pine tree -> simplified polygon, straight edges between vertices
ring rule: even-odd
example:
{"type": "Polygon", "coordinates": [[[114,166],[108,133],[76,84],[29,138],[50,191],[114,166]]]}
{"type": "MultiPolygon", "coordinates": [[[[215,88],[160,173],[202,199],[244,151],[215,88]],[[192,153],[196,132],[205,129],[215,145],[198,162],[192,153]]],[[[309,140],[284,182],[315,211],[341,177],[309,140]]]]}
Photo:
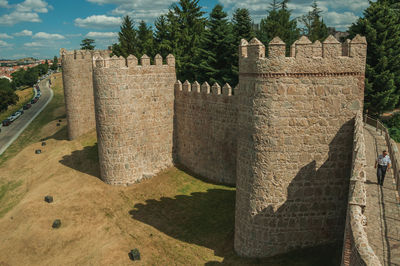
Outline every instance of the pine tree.
{"type": "Polygon", "coordinates": [[[400,86],[400,15],[398,1],[380,0],[376,2],[371,2],[370,6],[364,11],[364,17],[360,19],[349,28],[350,38],[358,34],[365,36],[368,42],[366,74],[364,107],[369,113],[377,115],[381,114],[385,111],[390,111],[399,106],[400,86]]]}
{"type": "Polygon", "coordinates": [[[262,19],[260,23],[260,28],[257,34],[257,38],[265,44],[268,44],[273,38],[277,36],[281,38],[287,45],[287,53],[291,44],[300,37],[300,31],[297,25],[297,21],[294,19],[290,19],[291,11],[287,9],[288,0],[279,3],[276,1],[271,2],[271,8],[268,12],[268,16],[262,19]]]}
{"type": "Polygon", "coordinates": [[[57,56],[54,56],[53,63],[51,67],[52,70],[57,70],[58,68],[58,60],[57,56]]]}
{"type": "Polygon", "coordinates": [[[176,59],[176,67],[178,79],[185,80],[194,80],[195,76],[196,63],[192,60],[197,57],[199,53],[200,39],[205,28],[205,24],[206,20],[202,17],[204,13],[198,4],[199,0],[180,0],[178,4],[172,5],[172,10],[168,14],[171,25],[171,30],[174,34],[174,38],[173,53],[176,59]]]}
{"type": "Polygon", "coordinates": [[[307,13],[309,14],[304,15],[300,18],[301,22],[305,25],[305,29],[303,29],[303,34],[307,36],[313,42],[317,40],[323,41],[324,40],[328,37],[329,33],[328,28],[321,17],[322,10],[318,7],[317,1],[314,1],[312,5],[311,4],[312,10],[307,13]]]}
{"type": "Polygon", "coordinates": [[[95,47],[94,42],[95,44],[95,40],[87,38],[86,38],[84,39],[83,39],[80,45],[81,46],[81,50],[94,50],[95,47]]]}
{"type": "Polygon", "coordinates": [[[136,56],[139,58],[144,54],[148,55],[152,58],[155,56],[154,51],[154,41],[153,32],[152,28],[147,26],[145,22],[142,20],[139,25],[137,33],[137,51],[138,51],[136,56]]]}
{"type": "Polygon", "coordinates": [[[196,73],[197,73],[196,78],[201,82],[207,81],[208,82],[213,83],[217,82],[222,85],[226,83],[232,83],[234,76],[232,72],[233,57],[232,42],[233,41],[232,28],[231,24],[227,20],[227,14],[223,11],[223,7],[221,5],[217,4],[213,9],[207,24],[207,28],[202,36],[198,67],[196,73]]]}
{"type": "Polygon", "coordinates": [[[169,54],[173,52],[173,41],[174,37],[173,34],[174,34],[171,30],[171,23],[168,19],[167,15],[160,15],[155,22],[155,32],[154,43],[156,51],[164,58],[169,54]]]}
{"type": "Polygon", "coordinates": [[[137,39],[136,37],[137,33],[132,20],[129,16],[124,16],[122,24],[120,28],[119,37],[118,39],[120,43],[116,44],[112,44],[112,53],[117,56],[122,56],[126,58],[127,57],[131,54],[136,56],[138,55],[137,44],[137,39]]]}
{"type": "Polygon", "coordinates": [[[232,20],[233,28],[233,34],[235,39],[234,44],[234,45],[238,47],[241,39],[251,40],[254,36],[255,38],[255,34],[252,27],[252,22],[250,14],[248,9],[244,8],[239,8],[234,11],[232,20]]]}
{"type": "Polygon", "coordinates": [[[253,29],[251,16],[248,9],[244,8],[240,8],[235,10],[232,20],[233,29],[233,41],[231,47],[232,52],[233,56],[233,60],[231,68],[232,68],[232,76],[230,80],[230,85],[235,86],[238,82],[238,77],[239,73],[238,68],[238,50],[239,44],[241,39],[249,40],[255,37],[255,33],[253,29]]]}

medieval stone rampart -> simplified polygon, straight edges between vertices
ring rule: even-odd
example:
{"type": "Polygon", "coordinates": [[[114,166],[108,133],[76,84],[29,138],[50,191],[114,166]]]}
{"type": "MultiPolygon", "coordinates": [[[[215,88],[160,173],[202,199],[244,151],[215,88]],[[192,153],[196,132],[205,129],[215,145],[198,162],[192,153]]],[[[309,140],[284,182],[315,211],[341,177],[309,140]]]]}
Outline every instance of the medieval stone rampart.
{"type": "Polygon", "coordinates": [[[95,119],[93,91],[92,70],[92,57],[94,53],[101,54],[109,54],[109,51],[92,51],[82,50],[68,51],[62,48],[60,52],[62,59],[62,70],[65,103],[66,109],[68,134],[70,141],[88,132],[96,127],[95,119]]]}
{"type": "Polygon", "coordinates": [[[157,55],[154,60],[154,65],[150,65],[150,58],[145,55],[141,58],[139,66],[136,57],[130,55],[127,59],[120,57],[105,57],[95,56],[93,60],[93,77],[95,106],[99,155],[102,179],[107,183],[118,185],[128,185],[139,181],[144,178],[152,176],[161,170],[172,165],[173,127],[174,97],[174,85],[176,80],[175,65],[175,58],[170,54],[166,59],[167,63],[163,64],[162,56],[157,55]]]}
{"type": "Polygon", "coordinates": [[[249,43],[243,40],[240,47],[238,104],[237,177],[235,236],[235,250],[241,255],[251,257],[266,257],[303,247],[311,246],[342,239],[344,230],[351,161],[353,137],[354,116],[363,107],[366,48],[366,39],[358,36],[348,43],[341,44],[331,35],[322,44],[318,42],[312,43],[304,36],[291,47],[291,57],[285,57],[285,44],[277,37],[269,45],[269,57],[265,57],[265,46],[255,38],[249,43]]]}
{"type": "Polygon", "coordinates": [[[361,111],[357,113],[355,120],[352,165],[352,169],[350,177],[349,197],[344,238],[342,261],[341,265],[345,266],[362,265],[372,265],[377,266],[382,265],[369,244],[367,235],[365,230],[366,222],[366,218],[364,215],[364,211],[366,207],[367,197],[365,188],[366,174],[365,167],[367,166],[364,133],[364,125],[361,111]]]}
{"type": "MultiPolygon", "coordinates": [[[[175,59],[171,54],[164,65],[162,57],[157,55],[152,66],[149,58],[144,54],[139,63],[133,55],[126,59],[95,53],[91,66],[86,65],[89,54],[63,51],[64,80],[70,137],[75,138],[94,126],[89,122],[94,102],[100,163],[102,179],[109,184],[128,185],[155,174],[175,162],[201,176],[216,182],[236,185],[235,241],[234,246],[238,254],[249,257],[266,257],[296,249],[339,240],[343,237],[348,199],[349,179],[352,168],[354,117],[363,108],[366,49],[366,39],[359,36],[342,44],[330,35],[324,42],[311,42],[304,36],[291,46],[291,56],[286,57],[285,43],[276,37],[269,45],[267,58],[264,45],[254,38],[249,44],[243,39],[239,49],[239,86],[232,96],[232,87],[206,84],[176,82],[175,59]],[[90,99],[94,90],[94,101],[90,99]]],[[[353,218],[354,226],[350,224],[353,242],[358,244],[360,209],[351,203],[348,214],[353,218]]],[[[354,191],[360,191],[356,182],[349,187],[354,191]]],[[[357,199],[356,194],[350,199],[357,199]]]]}
{"type": "Polygon", "coordinates": [[[190,84],[187,80],[183,85],[179,80],[175,85],[175,116],[174,141],[175,159],[178,164],[183,166],[187,169],[209,180],[220,183],[234,185],[236,181],[236,149],[237,105],[235,95],[232,95],[232,89],[229,84],[225,84],[222,88],[216,83],[211,87],[206,81],[202,86],[197,82],[190,84]]]}

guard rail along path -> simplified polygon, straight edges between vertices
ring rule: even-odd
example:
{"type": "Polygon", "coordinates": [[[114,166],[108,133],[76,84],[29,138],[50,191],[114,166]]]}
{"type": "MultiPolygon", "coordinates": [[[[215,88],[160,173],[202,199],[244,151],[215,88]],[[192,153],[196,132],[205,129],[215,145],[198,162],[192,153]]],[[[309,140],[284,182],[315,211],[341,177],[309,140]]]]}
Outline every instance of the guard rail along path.
{"type": "Polygon", "coordinates": [[[400,158],[399,155],[399,151],[396,144],[394,140],[391,139],[389,133],[387,129],[380,120],[371,117],[365,114],[364,116],[364,120],[365,124],[368,124],[374,127],[375,127],[377,132],[381,131],[380,132],[381,136],[383,134],[386,141],[387,147],[388,145],[388,150],[392,163],[392,165],[394,176],[396,183],[396,190],[400,192],[400,168],[399,170],[400,163],[398,159],[400,158]]]}
{"type": "Polygon", "coordinates": [[[342,265],[381,265],[380,261],[369,244],[365,227],[367,223],[364,213],[366,206],[366,190],[365,186],[366,178],[366,172],[365,168],[367,164],[366,159],[366,148],[364,134],[364,125],[361,111],[359,111],[355,117],[353,150],[352,163],[352,167],[349,190],[349,197],[343,248],[342,265]]]}

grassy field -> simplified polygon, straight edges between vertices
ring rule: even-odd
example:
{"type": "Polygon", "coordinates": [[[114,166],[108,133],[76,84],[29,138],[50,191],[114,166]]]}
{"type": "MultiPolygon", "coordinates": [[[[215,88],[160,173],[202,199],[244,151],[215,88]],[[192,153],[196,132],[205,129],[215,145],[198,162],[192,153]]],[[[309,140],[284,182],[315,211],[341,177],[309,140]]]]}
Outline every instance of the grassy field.
{"type": "Polygon", "coordinates": [[[17,94],[19,98],[18,102],[14,105],[8,107],[8,109],[0,113],[0,122],[2,121],[18,110],[22,108],[23,106],[24,105],[32,99],[34,94],[33,89],[32,87],[21,90],[17,90],[16,93],[17,94]]]}
{"type": "Polygon", "coordinates": [[[0,176],[0,265],[132,265],[127,253],[132,249],[137,247],[141,254],[141,261],[135,263],[139,265],[324,265],[338,265],[340,261],[341,243],[302,250],[287,254],[266,259],[246,259],[237,257],[233,249],[234,227],[235,188],[208,183],[198,179],[176,168],[167,169],[155,177],[129,187],[116,187],[107,185],[99,179],[100,175],[95,130],[73,141],[68,141],[65,123],[65,115],[60,77],[57,75],[54,99],[18,140],[6,156],[1,157],[0,176]],[[61,219],[62,225],[60,229],[51,229],[53,219],[61,219]],[[46,204],[43,199],[45,195],[53,195],[54,203],[46,204]],[[34,154],[36,148],[41,148],[43,152],[39,155],[34,154]],[[55,125],[61,117],[61,128],[55,125]],[[41,140],[46,141],[46,146],[41,146],[41,140]]]}

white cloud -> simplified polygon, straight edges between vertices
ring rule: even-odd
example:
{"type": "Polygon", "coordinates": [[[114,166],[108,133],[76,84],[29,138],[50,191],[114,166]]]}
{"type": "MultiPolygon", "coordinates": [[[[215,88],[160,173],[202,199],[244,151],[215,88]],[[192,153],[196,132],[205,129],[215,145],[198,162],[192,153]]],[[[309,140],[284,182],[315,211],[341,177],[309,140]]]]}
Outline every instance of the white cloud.
{"type": "Polygon", "coordinates": [[[47,13],[48,11],[48,9],[52,9],[52,6],[48,5],[48,3],[42,0],[25,0],[25,1],[16,5],[16,11],[19,12],[28,12],[47,13]]]}
{"type": "Polygon", "coordinates": [[[325,23],[328,25],[335,25],[336,28],[347,28],[354,22],[358,19],[358,16],[351,12],[338,13],[334,11],[330,12],[328,12],[324,15],[325,23]]]}
{"type": "Polygon", "coordinates": [[[106,38],[108,39],[113,38],[113,39],[117,37],[118,35],[118,33],[114,32],[90,32],[84,37],[89,38],[106,38]]]}
{"type": "MultiPolygon", "coordinates": [[[[320,9],[323,11],[322,16],[327,25],[331,27],[335,27],[340,30],[345,30],[353,22],[357,19],[357,15],[360,15],[363,10],[369,6],[369,0],[354,0],[350,1],[346,0],[319,0],[317,3],[320,9]]],[[[228,10],[230,10],[230,15],[237,8],[248,8],[252,17],[257,24],[260,20],[260,19],[267,16],[271,1],[257,0],[241,1],[243,0],[220,0],[220,3],[228,10]]],[[[312,0],[294,0],[288,3],[288,7],[292,12],[292,18],[297,18],[311,10],[312,0]]],[[[95,1],[97,0],[90,0],[95,1]]]]}
{"type": "Polygon", "coordinates": [[[6,47],[10,46],[10,44],[4,41],[0,40],[0,47],[6,47]]]}
{"type": "Polygon", "coordinates": [[[45,45],[44,43],[38,42],[28,42],[30,43],[25,43],[24,46],[27,47],[44,47],[45,45]]]}
{"type": "Polygon", "coordinates": [[[150,1],[146,0],[138,0],[134,1],[130,0],[86,0],[90,2],[101,5],[106,4],[114,4],[118,6],[115,9],[111,11],[111,14],[121,16],[127,15],[131,16],[133,20],[138,21],[143,20],[150,23],[154,22],[155,19],[162,14],[167,13],[169,6],[178,1],[174,0],[154,0],[150,1]]]}
{"type": "Polygon", "coordinates": [[[26,0],[20,3],[15,5],[9,6],[7,1],[3,0],[0,0],[0,5],[7,5],[7,7],[11,7],[14,9],[10,13],[2,15],[0,18],[0,25],[13,25],[22,22],[42,22],[38,14],[39,13],[47,13],[49,9],[52,9],[52,6],[48,5],[47,1],[39,0],[26,0]]]}
{"type": "Polygon", "coordinates": [[[33,38],[42,39],[58,40],[65,39],[65,37],[59,34],[51,34],[43,32],[40,32],[36,33],[33,37],[33,38]]]}
{"type": "Polygon", "coordinates": [[[121,23],[122,21],[120,17],[115,17],[103,15],[93,15],[88,17],[81,19],[83,18],[78,18],[74,20],[76,26],[84,28],[105,28],[118,27],[121,23]]]}
{"type": "Polygon", "coordinates": [[[0,8],[9,8],[9,5],[7,0],[0,0],[0,8]]]}
{"type": "Polygon", "coordinates": [[[13,12],[9,14],[6,14],[0,17],[0,25],[9,25],[9,26],[22,22],[41,22],[41,19],[40,19],[38,14],[36,13],[29,13],[17,12],[13,12]]]}
{"type": "Polygon", "coordinates": [[[13,37],[5,33],[0,33],[0,39],[12,39],[13,37]]]}
{"type": "Polygon", "coordinates": [[[15,33],[12,35],[19,37],[28,36],[32,36],[33,32],[29,30],[23,30],[20,32],[15,33]]]}

